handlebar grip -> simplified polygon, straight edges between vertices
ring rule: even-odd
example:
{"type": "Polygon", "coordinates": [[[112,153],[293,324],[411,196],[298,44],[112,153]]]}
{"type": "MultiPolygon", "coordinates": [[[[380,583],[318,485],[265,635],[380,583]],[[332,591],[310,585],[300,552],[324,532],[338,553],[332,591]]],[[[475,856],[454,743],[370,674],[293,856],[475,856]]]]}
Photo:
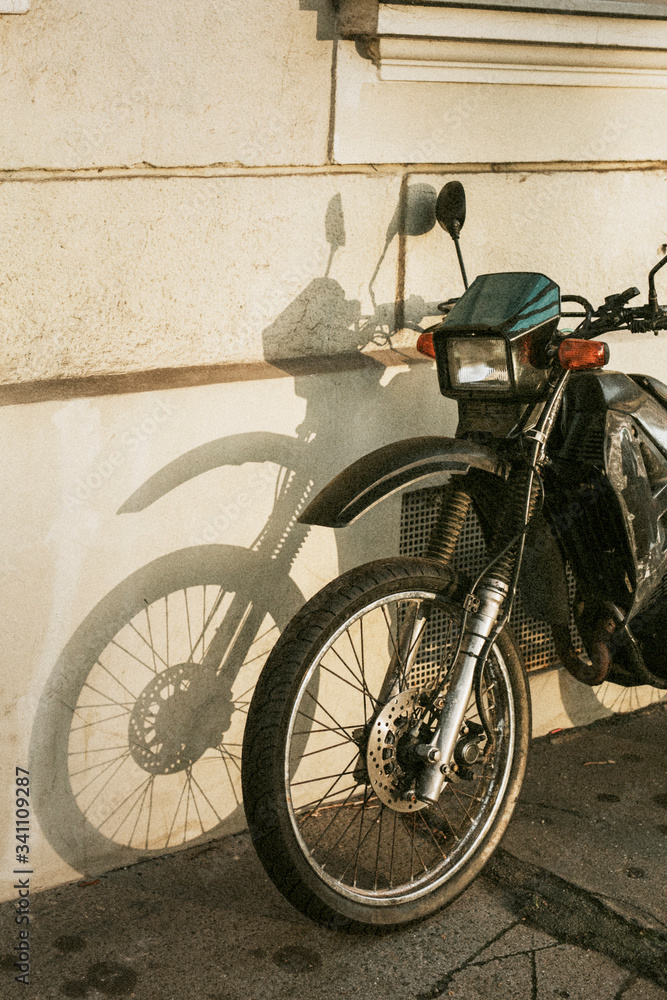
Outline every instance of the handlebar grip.
{"type": "Polygon", "coordinates": [[[629,301],[633,298],[640,294],[640,290],[636,286],[632,286],[619,294],[617,297],[619,304],[624,304],[629,301]]]}
{"type": "Polygon", "coordinates": [[[639,294],[639,289],[633,286],[621,292],[613,294],[605,297],[604,304],[600,311],[615,311],[622,307],[631,299],[639,294]]]}

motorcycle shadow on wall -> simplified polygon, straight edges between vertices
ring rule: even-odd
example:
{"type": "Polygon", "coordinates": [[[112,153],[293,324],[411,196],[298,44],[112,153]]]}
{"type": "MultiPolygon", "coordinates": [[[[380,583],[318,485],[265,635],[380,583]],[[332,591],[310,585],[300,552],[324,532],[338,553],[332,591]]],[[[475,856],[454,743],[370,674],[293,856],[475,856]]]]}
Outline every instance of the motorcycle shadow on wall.
{"type": "MultiPolygon", "coordinates": [[[[402,197],[388,228],[385,246],[370,283],[374,315],[362,318],[359,302],[347,299],[342,286],[329,275],[336,251],[346,242],[341,196],[330,200],[324,225],[330,250],[325,276],[314,279],[263,333],[264,355],[294,376],[295,394],[306,399],[306,413],[295,438],[271,432],[251,432],[213,440],[179,457],[142,484],[117,512],[125,515],[142,511],[184,483],[213,469],[254,463],[260,483],[271,474],[276,478],[272,512],[249,549],[225,544],[199,544],[158,558],[119,583],[86,617],[63,650],[42,693],[32,731],[30,759],[38,821],[53,848],[76,871],[89,875],[185,845],[194,845],[243,827],[239,764],[245,717],[255,683],[278,634],[306,599],[289,573],[310,528],[296,521],[309,499],[371,442],[382,445],[399,409],[423,394],[425,369],[400,372],[384,387],[381,382],[387,366],[365,355],[356,359],[354,377],[315,378],[305,374],[302,360],[275,361],[287,342],[316,333],[326,352],[358,353],[370,344],[390,347],[393,332],[436,313],[437,305],[412,296],[406,303],[375,304],[372,285],[393,238],[423,233],[434,226],[435,190],[420,183],[402,197]],[[355,447],[355,435],[363,420],[365,437],[355,447]]],[[[353,538],[337,532],[339,568],[344,571],[360,561],[353,538]]]]}
{"type": "MultiPolygon", "coordinates": [[[[437,313],[437,305],[413,296],[403,303],[375,304],[372,285],[393,239],[427,232],[434,224],[435,190],[426,184],[414,184],[402,198],[388,227],[385,246],[370,281],[373,314],[365,317],[330,273],[337,250],[346,242],[341,196],[331,198],[324,221],[330,252],[324,276],[314,278],[263,333],[265,357],[294,377],[294,393],[306,400],[305,416],[294,437],[268,432],[251,432],[223,437],[197,447],[168,464],[137,489],[118,512],[130,515],[143,511],[189,481],[214,469],[252,465],[262,491],[269,476],[275,481],[271,514],[249,548],[212,542],[181,549],[154,560],[118,584],[86,617],[64,648],[43,691],[33,725],[30,760],[37,818],[52,847],[77,872],[92,874],[186,845],[193,846],[241,828],[240,760],[244,726],[251,695],[266,658],[281,631],[306,599],[289,573],[310,529],[296,520],[311,498],[353,459],[401,434],[395,416],[422,398],[431,369],[414,368],[399,372],[385,385],[386,365],[360,352],[369,345],[391,347],[392,334],[437,313]],[[348,353],[353,375],[316,377],[305,373],[303,359],[279,360],[287,344],[316,337],[322,353],[348,353]]],[[[590,719],[591,712],[631,707],[618,700],[637,697],[633,689],[585,688],[562,671],[560,683],[564,706],[574,724],[590,719]]],[[[336,533],[339,572],[360,564],[358,538],[351,530],[336,533]]],[[[225,520],[213,527],[224,537],[225,520]]]]}

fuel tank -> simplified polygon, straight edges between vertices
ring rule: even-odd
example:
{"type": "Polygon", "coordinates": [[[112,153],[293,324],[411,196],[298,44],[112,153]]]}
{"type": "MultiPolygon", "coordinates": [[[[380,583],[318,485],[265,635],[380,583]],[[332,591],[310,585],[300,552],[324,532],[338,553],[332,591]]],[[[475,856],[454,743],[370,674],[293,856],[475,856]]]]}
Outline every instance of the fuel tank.
{"type": "Polygon", "coordinates": [[[553,435],[548,453],[553,463],[547,494],[548,511],[553,525],[562,542],[582,590],[611,600],[626,613],[634,617],[656,591],[667,569],[667,407],[660,397],[662,389],[667,403],[667,389],[655,380],[637,376],[603,370],[573,373],[567,385],[557,433],[553,435]]]}

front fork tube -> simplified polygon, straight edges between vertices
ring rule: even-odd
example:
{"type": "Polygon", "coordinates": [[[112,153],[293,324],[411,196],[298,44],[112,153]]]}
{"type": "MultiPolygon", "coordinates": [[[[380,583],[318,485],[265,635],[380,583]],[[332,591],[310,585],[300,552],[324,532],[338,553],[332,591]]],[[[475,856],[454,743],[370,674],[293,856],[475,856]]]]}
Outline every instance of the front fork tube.
{"type": "Polygon", "coordinates": [[[479,605],[476,611],[470,615],[462,646],[452,671],[452,677],[448,687],[444,706],[437,728],[429,745],[430,751],[425,757],[428,761],[417,783],[416,796],[422,802],[432,804],[437,802],[446,780],[449,762],[453,756],[473,687],[475,673],[481,654],[498,620],[501,607],[510,589],[504,581],[489,577],[479,590],[479,605]]]}
{"type": "MultiPolygon", "coordinates": [[[[417,783],[416,796],[422,803],[433,804],[437,802],[444,786],[474,684],[476,669],[488,653],[487,645],[500,617],[501,608],[510,592],[514,592],[525,540],[525,529],[530,520],[538,499],[534,470],[542,464],[548,440],[560,408],[569,373],[565,370],[554,384],[548,399],[540,401],[533,409],[522,431],[525,443],[529,446],[527,477],[524,490],[517,480],[519,505],[523,496],[523,515],[519,524],[505,526],[507,538],[502,535],[494,541],[501,553],[478,591],[479,606],[469,616],[461,648],[452,669],[443,709],[437,727],[430,744],[426,744],[420,754],[425,760],[425,765],[417,783]],[[513,552],[511,541],[516,527],[518,546],[513,552]]],[[[461,528],[470,499],[462,490],[454,490],[449,499],[450,506],[441,531],[446,543],[431,546],[431,556],[447,562],[451,559],[457,535],[461,528]],[[452,523],[454,532],[446,527],[445,521],[452,523]]]]}

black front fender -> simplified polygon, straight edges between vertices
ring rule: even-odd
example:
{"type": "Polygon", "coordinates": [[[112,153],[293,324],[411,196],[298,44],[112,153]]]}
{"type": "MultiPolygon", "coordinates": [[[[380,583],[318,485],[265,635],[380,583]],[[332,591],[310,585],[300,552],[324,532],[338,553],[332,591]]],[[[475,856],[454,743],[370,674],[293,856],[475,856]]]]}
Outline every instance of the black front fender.
{"type": "Polygon", "coordinates": [[[510,467],[492,448],[468,441],[445,437],[428,436],[403,440],[380,448],[355,462],[333,479],[312,501],[298,519],[302,523],[332,527],[344,527],[387,496],[407,486],[444,472],[465,473],[472,468],[477,468],[506,479],[510,467]]]}

